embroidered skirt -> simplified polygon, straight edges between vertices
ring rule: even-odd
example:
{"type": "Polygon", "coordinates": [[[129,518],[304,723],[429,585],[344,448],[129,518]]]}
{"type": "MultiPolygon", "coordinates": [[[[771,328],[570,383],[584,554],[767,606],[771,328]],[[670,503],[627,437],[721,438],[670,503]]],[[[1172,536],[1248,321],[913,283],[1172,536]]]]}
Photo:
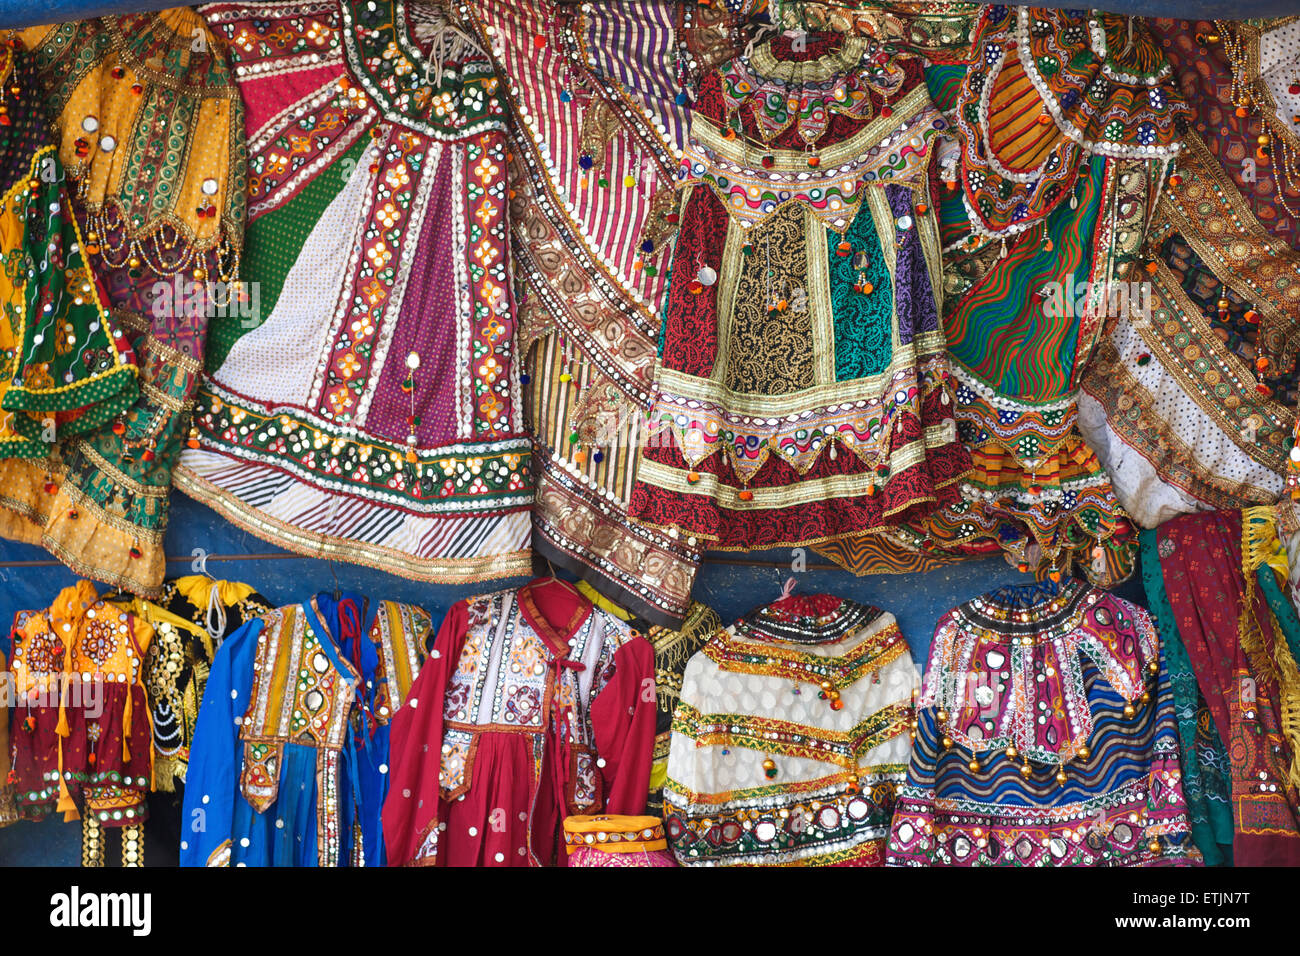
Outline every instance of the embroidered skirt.
{"type": "Polygon", "coordinates": [[[812,37],[802,52],[778,37],[705,76],[692,118],[691,139],[679,175],[686,197],[673,259],[660,361],[631,509],[633,517],[720,549],[741,549],[813,543],[890,527],[955,498],[955,486],[970,462],[956,435],[944,338],[938,322],[939,248],[927,173],[932,141],[945,124],[931,103],[915,59],[890,60],[871,40],[812,37]]]}

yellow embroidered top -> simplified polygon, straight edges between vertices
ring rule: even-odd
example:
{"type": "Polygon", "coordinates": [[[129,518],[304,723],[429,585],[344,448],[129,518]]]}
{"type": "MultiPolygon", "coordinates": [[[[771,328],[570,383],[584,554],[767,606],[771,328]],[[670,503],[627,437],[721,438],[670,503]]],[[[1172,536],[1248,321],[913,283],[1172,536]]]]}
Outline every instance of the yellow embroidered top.
{"type": "MultiPolygon", "coordinates": [[[[143,688],[142,664],[154,633],[150,623],[106,601],[101,600],[92,582],[82,580],[62,590],[48,609],[31,614],[14,634],[12,667],[18,699],[44,697],[48,700],[58,699],[59,783],[60,796],[57,807],[70,821],[78,814],[66,784],[63,745],[70,733],[68,703],[82,698],[80,694],[66,691],[71,683],[99,681],[143,688]]],[[[152,749],[151,727],[146,705],[141,726],[136,725],[132,693],[125,693],[121,722],[123,763],[129,761],[132,741],[152,749]]]]}
{"type": "Polygon", "coordinates": [[[17,31],[18,40],[31,51],[59,137],[59,157],[80,188],[79,196],[87,213],[88,251],[101,253],[113,267],[143,262],[162,276],[201,266],[200,255],[214,250],[218,254],[220,279],[236,278],[246,213],[245,193],[246,163],[242,102],[234,85],[225,42],[212,33],[203,17],[187,6],[163,11],[53,24],[17,31]]]}

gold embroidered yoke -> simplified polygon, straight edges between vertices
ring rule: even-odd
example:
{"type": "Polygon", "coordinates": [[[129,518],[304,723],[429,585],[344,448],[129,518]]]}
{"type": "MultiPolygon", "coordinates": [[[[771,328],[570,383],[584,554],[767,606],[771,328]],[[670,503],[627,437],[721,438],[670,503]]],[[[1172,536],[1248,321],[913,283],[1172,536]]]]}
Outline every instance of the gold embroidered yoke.
{"type": "MultiPolygon", "coordinates": [[[[425,611],[415,606],[381,600],[367,635],[355,638],[371,642],[377,659],[368,667],[369,655],[363,655],[362,672],[338,650],[317,600],[309,605],[295,605],[265,613],[254,660],[252,691],[239,730],[243,753],[240,787],[246,800],[258,813],[264,813],[279,799],[287,746],[294,745],[315,750],[317,858],[320,866],[340,866],[340,849],[350,847],[351,866],[373,856],[373,849],[362,845],[360,824],[342,818],[342,788],[351,786],[344,763],[344,750],[366,746],[360,737],[388,724],[419,672],[432,622],[425,611]],[[353,834],[345,839],[340,827],[352,828],[353,834]]],[[[375,759],[381,767],[387,761],[386,744],[375,759]]]]}

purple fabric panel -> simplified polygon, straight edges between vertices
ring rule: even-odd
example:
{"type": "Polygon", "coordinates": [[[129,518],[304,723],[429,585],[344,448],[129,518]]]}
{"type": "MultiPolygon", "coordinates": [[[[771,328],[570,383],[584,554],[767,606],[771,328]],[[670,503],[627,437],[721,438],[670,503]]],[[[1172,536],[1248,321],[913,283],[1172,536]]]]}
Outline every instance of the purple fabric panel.
{"type": "Polygon", "coordinates": [[[383,321],[397,323],[367,419],[367,430],[374,436],[403,443],[409,433],[407,421],[412,411],[412,394],[415,414],[422,420],[415,430],[421,449],[451,443],[457,439],[455,387],[456,375],[467,376],[470,370],[455,368],[458,318],[454,256],[456,230],[465,230],[462,213],[458,215],[453,194],[452,164],[464,162],[463,148],[447,146],[436,169],[424,173],[436,177],[422,223],[406,290],[398,310],[388,310],[383,321]],[[414,373],[415,389],[410,395],[400,388],[408,373],[407,356],[414,351],[421,361],[414,373]]]}
{"type": "Polygon", "coordinates": [[[920,215],[914,211],[912,191],[902,186],[891,184],[885,186],[886,196],[896,224],[905,216],[911,219],[911,226],[905,230],[896,228],[896,236],[902,239],[897,254],[894,282],[896,308],[898,316],[900,343],[910,343],[915,334],[937,330],[939,326],[934,294],[922,249],[919,227],[920,215]]]}

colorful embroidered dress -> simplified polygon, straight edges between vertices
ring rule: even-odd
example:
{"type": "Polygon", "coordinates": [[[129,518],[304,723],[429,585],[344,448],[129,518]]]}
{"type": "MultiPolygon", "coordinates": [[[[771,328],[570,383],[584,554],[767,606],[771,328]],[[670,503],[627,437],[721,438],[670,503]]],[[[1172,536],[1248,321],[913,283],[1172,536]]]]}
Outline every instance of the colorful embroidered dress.
{"type": "Polygon", "coordinates": [[[508,260],[505,118],[492,68],[440,20],[417,27],[404,0],[377,3],[209,4],[204,11],[214,31],[229,44],[247,114],[250,220],[245,272],[260,282],[260,316],[214,319],[207,381],[196,402],[194,445],[183,454],[176,485],[247,530],[299,553],[365,564],[417,579],[456,582],[511,576],[529,569],[530,442],[521,432],[513,351],[514,311],[508,260]]]}
{"type": "Polygon", "coordinates": [[[690,658],[724,627],[716,612],[701,603],[693,602],[679,630],[652,625],[617,606],[602,596],[586,580],[577,583],[578,591],[596,606],[631,624],[633,628],[644,634],[654,650],[656,714],[652,764],[646,810],[650,814],[661,815],[663,808],[663,788],[666,781],[672,719],[681,693],[683,675],[690,658]]]}
{"type": "Polygon", "coordinates": [[[940,619],[930,651],[911,761],[891,827],[888,861],[890,866],[1132,866],[1202,862],[1192,840],[1182,789],[1173,701],[1156,631],[1147,611],[1072,578],[1064,583],[1004,587],[959,606],[940,619]]]}
{"type": "Polygon", "coordinates": [[[684,865],[882,865],[896,786],[902,781],[908,749],[907,730],[919,677],[892,614],[829,595],[794,595],[753,611],[715,637],[688,665],[674,722],[664,798],[666,829],[678,862],[684,865]]]}
{"type": "MultiPolygon", "coordinates": [[[[138,391],[136,359],[128,343],[110,320],[104,294],[85,261],[81,234],[74,218],[66,175],[48,135],[30,60],[26,54],[7,45],[0,48],[0,366],[0,460],[16,457],[43,458],[56,439],[86,432],[111,419],[134,400],[138,391]]],[[[22,537],[26,531],[11,514],[0,525],[6,534],[22,537]]],[[[9,501],[14,492],[8,482],[0,490],[0,504],[9,501]]],[[[0,475],[17,466],[0,461],[0,475]]]]}
{"type": "Polygon", "coordinates": [[[1021,569],[1058,577],[1074,564],[1099,584],[1120,581],[1133,571],[1134,537],[1104,470],[1077,427],[1079,383],[1107,317],[1142,305],[1127,264],[1140,247],[1145,221],[1171,159],[1179,151],[1178,126],[1190,114],[1172,86],[1169,67],[1142,25],[1112,14],[994,6],[981,12],[972,65],[927,68],[932,94],[955,121],[958,151],[943,173],[954,193],[939,206],[946,286],[944,328],[958,381],[957,412],[962,440],[970,447],[974,467],[962,490],[963,501],[913,526],[915,547],[979,552],[1001,547],[1021,569]]]}
{"type": "Polygon", "coordinates": [[[533,547],[555,564],[592,583],[607,597],[657,625],[675,628],[686,618],[701,545],[671,529],[639,524],[628,519],[629,496],[645,439],[642,412],[650,396],[672,236],[679,216],[675,179],[690,118],[690,95],[701,75],[740,51],[751,35],[742,11],[750,2],[702,5],[689,0],[640,0],[636,3],[570,4],[539,0],[483,0],[472,5],[469,18],[480,44],[495,60],[511,115],[510,213],[513,265],[520,294],[519,354],[527,357],[528,426],[533,436],[537,491],[533,520],[533,547]]]}
{"type": "Polygon", "coordinates": [[[182,820],[191,822],[180,845],[182,866],[376,866],[386,862],[379,816],[387,788],[390,720],[400,707],[419,669],[432,621],[419,607],[382,600],[369,619],[367,598],[343,591],[337,598],[323,592],[309,603],[273,610],[241,627],[221,644],[207,683],[192,746],[182,820]]]}
{"type": "Polygon", "coordinates": [[[48,459],[3,469],[4,506],[19,522],[14,536],[42,545],[79,573],[140,593],[156,597],[165,572],[164,539],[173,469],[190,427],[191,407],[201,373],[208,319],[213,314],[249,315],[248,289],[235,284],[243,238],[246,170],[242,106],[224,44],[190,8],[162,12],[66,23],[23,31],[58,138],[60,155],[76,185],[75,204],[86,253],[103,281],[114,320],[140,359],[140,398],[92,431],[48,449],[48,459]]]}
{"type": "Polygon", "coordinates": [[[1237,866],[1295,866],[1300,859],[1300,737],[1294,719],[1300,707],[1300,618],[1279,587],[1277,574],[1286,575],[1286,558],[1278,540],[1271,508],[1251,508],[1243,512],[1223,511],[1181,516],[1164,523],[1154,532],[1165,601],[1150,593],[1154,612],[1171,616],[1227,752],[1231,779],[1232,859],[1237,866]]]}
{"type": "Polygon", "coordinates": [[[391,787],[382,815],[391,865],[456,866],[531,866],[564,864],[561,822],[566,816],[596,813],[641,815],[646,802],[655,716],[654,667],[651,646],[618,617],[592,605],[572,587],[555,579],[537,579],[518,591],[505,591],[460,601],[449,609],[425,667],[394,722],[391,787]]]}
{"type": "Polygon", "coordinates": [[[931,103],[916,58],[892,59],[871,40],[811,35],[797,52],[790,37],[775,37],[705,77],[695,104],[690,143],[679,174],[685,198],[650,416],[650,445],[643,451],[632,499],[632,515],[727,550],[808,543],[890,527],[953,499],[969,460],[956,437],[948,366],[938,319],[939,249],[927,174],[932,140],[946,125],[931,103]]]}
{"type": "Polygon", "coordinates": [[[145,796],[152,788],[153,755],[148,702],[141,669],[153,632],[147,621],[100,599],[92,583],[84,580],[62,590],[50,608],[37,612],[20,612],[15,621],[11,664],[17,697],[16,728],[12,741],[18,805],[23,818],[40,819],[56,808],[72,821],[83,813],[91,827],[127,827],[142,823],[147,815],[145,796]]]}
{"type": "Polygon", "coordinates": [[[1150,221],[1141,278],[1150,288],[1150,317],[1120,316],[1083,381],[1080,426],[1110,472],[1118,497],[1139,525],[1150,528],[1180,513],[1271,503],[1284,491],[1291,454],[1297,396],[1295,375],[1300,344],[1300,253],[1283,197],[1274,196],[1273,172],[1267,161],[1257,162],[1258,178],[1246,177],[1228,157],[1248,153],[1258,140],[1253,127],[1231,107],[1231,74],[1221,59],[1189,53],[1168,34],[1164,43],[1203,79],[1203,89],[1189,83],[1203,121],[1185,136],[1185,148],[1150,221]]]}

